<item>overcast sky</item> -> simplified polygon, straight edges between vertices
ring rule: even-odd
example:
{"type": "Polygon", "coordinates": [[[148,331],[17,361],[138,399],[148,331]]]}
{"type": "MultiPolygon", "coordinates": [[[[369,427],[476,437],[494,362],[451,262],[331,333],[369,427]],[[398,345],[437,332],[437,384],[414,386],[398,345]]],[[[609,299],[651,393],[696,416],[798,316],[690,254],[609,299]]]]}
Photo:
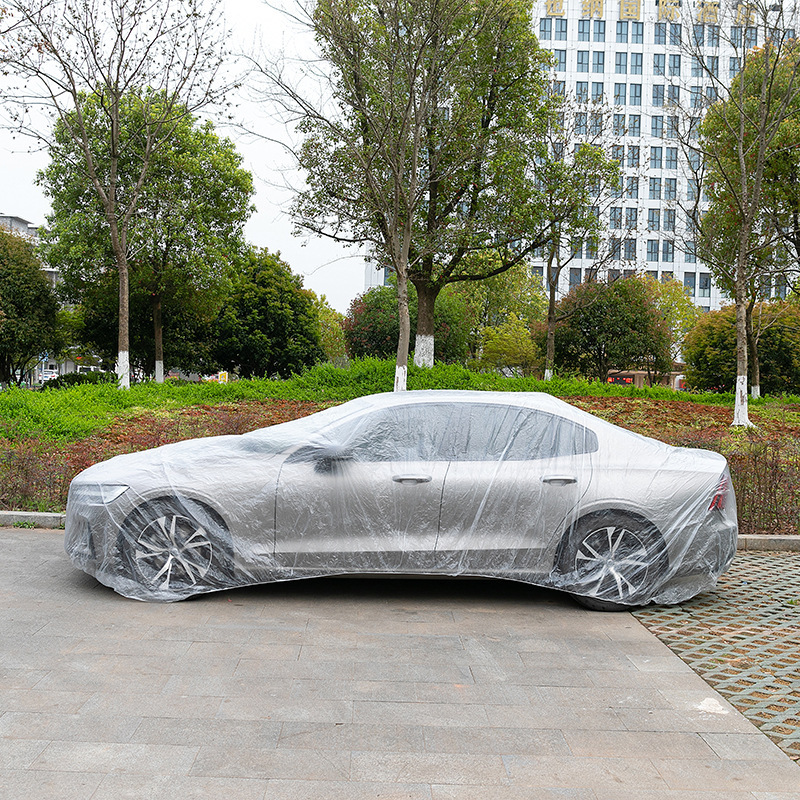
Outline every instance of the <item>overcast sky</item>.
{"type": "MultiPolygon", "coordinates": [[[[244,158],[244,166],[253,172],[257,191],[255,202],[257,210],[247,225],[246,234],[251,243],[280,252],[295,273],[303,276],[305,286],[327,296],[329,302],[340,311],[346,311],[351,299],[364,290],[365,265],[356,248],[345,248],[325,239],[292,236],[292,223],[285,212],[292,193],[281,187],[286,183],[288,162],[280,147],[258,138],[244,136],[233,129],[220,129],[221,133],[234,140],[244,158]]],[[[37,170],[46,166],[47,158],[30,139],[13,139],[8,131],[0,130],[0,214],[18,216],[38,225],[42,225],[49,210],[48,201],[34,183],[37,170]]],[[[259,38],[271,52],[303,46],[295,24],[260,0],[225,0],[224,5],[227,22],[233,33],[234,47],[249,50],[259,38]]],[[[240,118],[274,138],[282,135],[282,128],[271,123],[269,111],[264,105],[244,102],[236,110],[240,118]]],[[[288,179],[296,185],[298,176],[288,175],[288,179]]]]}

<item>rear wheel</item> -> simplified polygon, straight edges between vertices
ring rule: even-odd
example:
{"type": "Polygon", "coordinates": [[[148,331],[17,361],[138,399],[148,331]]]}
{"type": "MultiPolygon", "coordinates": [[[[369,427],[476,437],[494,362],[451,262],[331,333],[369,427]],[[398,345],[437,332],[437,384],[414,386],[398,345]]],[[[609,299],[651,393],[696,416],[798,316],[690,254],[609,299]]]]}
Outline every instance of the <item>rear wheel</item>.
{"type": "Polygon", "coordinates": [[[163,497],[146,502],[131,513],[122,526],[120,547],[123,560],[127,565],[130,577],[145,588],[155,599],[177,599],[201,592],[230,586],[232,581],[232,562],[230,538],[221,517],[209,507],[196,501],[174,497],[163,497]]]}
{"type": "Polygon", "coordinates": [[[595,610],[627,610],[648,601],[669,566],[664,539],[655,526],[646,520],[635,515],[609,511],[591,514],[578,521],[567,534],[557,557],[557,571],[565,588],[582,604],[595,610]]]}

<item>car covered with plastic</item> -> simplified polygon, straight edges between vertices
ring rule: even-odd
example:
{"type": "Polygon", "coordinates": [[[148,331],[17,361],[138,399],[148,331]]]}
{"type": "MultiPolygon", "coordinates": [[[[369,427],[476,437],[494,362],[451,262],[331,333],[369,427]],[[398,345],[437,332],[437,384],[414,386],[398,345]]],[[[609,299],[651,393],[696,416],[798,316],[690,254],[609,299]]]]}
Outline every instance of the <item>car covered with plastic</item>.
{"type": "Polygon", "coordinates": [[[66,550],[73,563],[125,597],[169,602],[205,592],[261,583],[327,575],[370,574],[477,576],[508,579],[566,591],[590,607],[609,610],[653,603],[678,603],[712,588],[735,554],[737,531],[735,496],[725,458],[710,451],[679,448],[624,430],[544,393],[412,391],[367,396],[291,421],[245,434],[195,439],[113,458],[80,472],[70,486],[66,519],[66,550]]]}

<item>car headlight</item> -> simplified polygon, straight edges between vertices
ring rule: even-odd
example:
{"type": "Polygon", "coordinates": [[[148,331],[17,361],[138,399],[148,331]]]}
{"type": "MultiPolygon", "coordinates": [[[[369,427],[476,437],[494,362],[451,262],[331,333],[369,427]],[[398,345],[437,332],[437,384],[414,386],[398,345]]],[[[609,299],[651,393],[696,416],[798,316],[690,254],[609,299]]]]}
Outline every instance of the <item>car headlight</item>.
{"type": "Polygon", "coordinates": [[[106,505],[114,501],[130,488],[128,485],[116,484],[73,484],[70,489],[70,499],[74,499],[77,502],[89,505],[99,506],[106,505]]]}

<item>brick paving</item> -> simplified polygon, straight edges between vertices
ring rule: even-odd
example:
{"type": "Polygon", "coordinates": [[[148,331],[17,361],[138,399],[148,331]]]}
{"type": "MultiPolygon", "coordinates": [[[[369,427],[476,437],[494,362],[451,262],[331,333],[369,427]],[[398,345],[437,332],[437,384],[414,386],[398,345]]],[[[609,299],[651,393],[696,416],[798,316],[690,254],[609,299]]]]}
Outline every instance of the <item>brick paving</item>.
{"type": "Polygon", "coordinates": [[[796,761],[800,761],[800,552],[743,552],[739,551],[729,571],[720,580],[717,590],[677,607],[650,607],[635,612],[636,617],[700,676],[796,761]]]}

